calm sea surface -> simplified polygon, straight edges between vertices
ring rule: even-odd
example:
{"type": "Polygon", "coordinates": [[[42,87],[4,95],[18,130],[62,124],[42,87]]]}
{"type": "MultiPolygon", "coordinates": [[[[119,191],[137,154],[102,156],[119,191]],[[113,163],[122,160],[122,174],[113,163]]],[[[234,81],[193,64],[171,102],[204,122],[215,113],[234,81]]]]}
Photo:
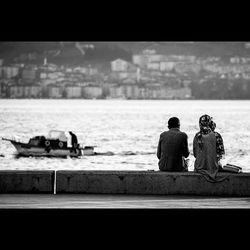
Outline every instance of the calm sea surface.
{"type": "Polygon", "coordinates": [[[208,114],[212,116],[217,125],[217,131],[223,136],[226,153],[225,163],[231,163],[241,166],[245,172],[250,170],[250,101],[186,101],[118,100],[9,100],[1,99],[0,104],[0,137],[15,137],[20,140],[27,142],[29,138],[38,135],[46,135],[50,129],[57,129],[67,131],[71,130],[77,134],[79,142],[84,145],[96,146],[95,151],[99,153],[111,153],[109,155],[85,156],[77,159],[39,158],[15,158],[15,149],[10,142],[0,140],[0,154],[4,155],[0,160],[0,170],[29,169],[47,169],[51,170],[66,169],[99,170],[158,170],[156,151],[160,133],[167,129],[167,120],[172,116],[178,116],[181,121],[181,130],[187,133],[191,152],[190,159],[190,170],[193,170],[192,140],[198,129],[198,120],[201,115],[208,114]]]}

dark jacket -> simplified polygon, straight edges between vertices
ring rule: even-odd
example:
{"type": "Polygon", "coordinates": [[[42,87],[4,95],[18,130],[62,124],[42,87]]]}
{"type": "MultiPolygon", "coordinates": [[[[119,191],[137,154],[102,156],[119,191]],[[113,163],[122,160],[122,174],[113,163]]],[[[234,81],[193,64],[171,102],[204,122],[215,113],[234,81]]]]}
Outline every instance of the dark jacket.
{"type": "Polygon", "coordinates": [[[159,140],[157,152],[157,156],[159,160],[158,166],[161,171],[184,171],[184,158],[182,157],[186,157],[185,158],[189,156],[188,142],[188,138],[186,134],[187,133],[182,132],[177,128],[173,128],[168,131],[162,133],[159,140]]]}

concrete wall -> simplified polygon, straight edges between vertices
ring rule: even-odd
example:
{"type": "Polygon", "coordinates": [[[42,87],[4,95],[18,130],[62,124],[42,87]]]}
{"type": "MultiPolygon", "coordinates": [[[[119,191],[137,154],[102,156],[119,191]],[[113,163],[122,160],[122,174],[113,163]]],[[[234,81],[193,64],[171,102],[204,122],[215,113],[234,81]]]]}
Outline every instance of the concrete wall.
{"type": "MultiPolygon", "coordinates": [[[[84,193],[129,194],[154,194],[177,195],[200,195],[223,196],[250,196],[250,174],[226,174],[228,177],[225,181],[217,183],[211,183],[205,180],[203,176],[197,173],[171,173],[159,172],[137,171],[56,171],[56,187],[57,193],[84,193]]],[[[225,173],[220,173],[219,176],[224,176],[225,173]]]]}
{"type": "MultiPolygon", "coordinates": [[[[219,176],[227,175],[228,177],[225,181],[217,183],[211,183],[205,180],[203,176],[199,174],[191,172],[187,173],[173,173],[141,171],[56,171],[56,193],[71,193],[102,194],[131,194],[182,195],[196,195],[219,196],[250,196],[250,173],[232,174],[219,173],[219,176]]],[[[55,171],[0,171],[0,193],[54,193],[55,175],[55,171]]]]}
{"type": "Polygon", "coordinates": [[[54,185],[55,171],[0,171],[0,193],[49,193],[53,194],[54,192],[54,185]]]}

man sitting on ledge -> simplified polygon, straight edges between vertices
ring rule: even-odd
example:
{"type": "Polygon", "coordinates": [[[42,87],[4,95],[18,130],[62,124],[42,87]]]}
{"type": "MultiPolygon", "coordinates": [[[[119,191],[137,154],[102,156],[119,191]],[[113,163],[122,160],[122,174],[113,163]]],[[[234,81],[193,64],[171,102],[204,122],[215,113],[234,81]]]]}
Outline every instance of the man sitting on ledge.
{"type": "Polygon", "coordinates": [[[188,138],[186,133],[180,131],[180,120],[176,117],[171,117],[168,122],[168,126],[169,130],[161,133],[158,145],[157,154],[159,161],[158,165],[160,170],[162,171],[177,172],[188,171],[186,164],[185,157],[186,159],[189,155],[188,142],[188,138]]]}

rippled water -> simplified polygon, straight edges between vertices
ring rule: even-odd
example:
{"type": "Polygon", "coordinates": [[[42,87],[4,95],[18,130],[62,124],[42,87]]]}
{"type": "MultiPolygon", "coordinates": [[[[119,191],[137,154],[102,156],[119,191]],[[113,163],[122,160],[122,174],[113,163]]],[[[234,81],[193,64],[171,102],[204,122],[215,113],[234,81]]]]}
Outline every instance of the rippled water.
{"type": "MultiPolygon", "coordinates": [[[[120,100],[9,100],[1,99],[0,104],[0,137],[10,137],[15,136],[22,140],[27,142],[31,136],[46,135],[50,129],[71,130],[77,134],[79,142],[85,145],[96,145],[95,151],[99,153],[111,152],[115,155],[105,156],[101,155],[93,156],[85,156],[79,159],[35,158],[15,158],[15,150],[11,143],[0,140],[0,154],[5,154],[0,159],[0,169],[56,169],[117,170],[158,170],[156,150],[160,133],[166,129],[167,120],[172,116],[178,116],[181,121],[181,130],[188,133],[189,147],[192,154],[192,141],[195,134],[198,130],[198,118],[205,113],[212,116],[217,125],[217,130],[223,136],[226,153],[226,162],[241,166],[245,172],[250,170],[250,133],[250,101],[184,101],[120,100]]],[[[191,171],[193,168],[194,156],[190,155],[191,171]]]]}

